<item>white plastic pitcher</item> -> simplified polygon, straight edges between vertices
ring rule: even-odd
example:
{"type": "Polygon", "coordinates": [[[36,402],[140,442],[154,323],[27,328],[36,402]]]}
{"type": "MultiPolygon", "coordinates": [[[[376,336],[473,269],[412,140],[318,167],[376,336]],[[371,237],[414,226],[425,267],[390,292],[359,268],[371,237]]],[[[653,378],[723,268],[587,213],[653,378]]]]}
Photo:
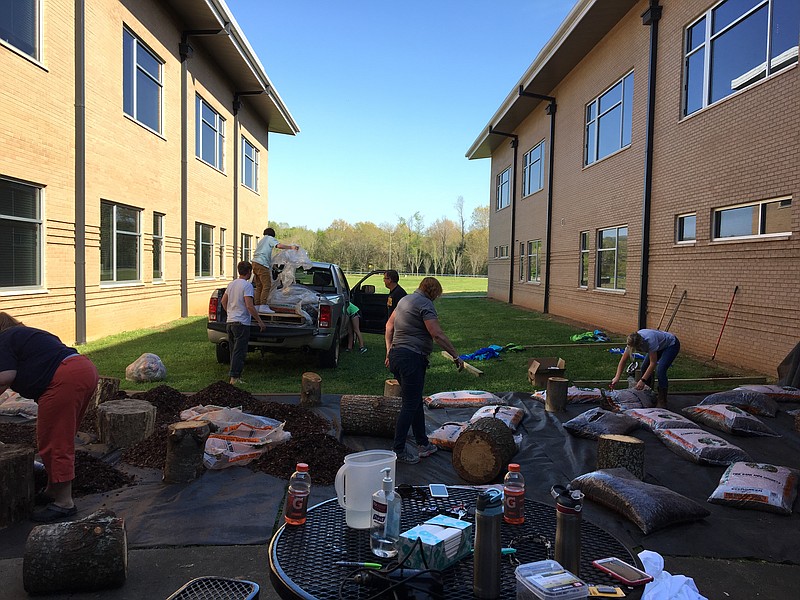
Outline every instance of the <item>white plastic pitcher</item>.
{"type": "Polygon", "coordinates": [[[346,455],[343,466],[338,470],[335,480],[335,487],[339,503],[346,511],[346,523],[349,527],[357,529],[369,529],[371,524],[372,494],[381,488],[383,476],[381,470],[389,467],[391,480],[395,481],[395,472],[396,456],[393,451],[383,450],[369,450],[346,455]]]}

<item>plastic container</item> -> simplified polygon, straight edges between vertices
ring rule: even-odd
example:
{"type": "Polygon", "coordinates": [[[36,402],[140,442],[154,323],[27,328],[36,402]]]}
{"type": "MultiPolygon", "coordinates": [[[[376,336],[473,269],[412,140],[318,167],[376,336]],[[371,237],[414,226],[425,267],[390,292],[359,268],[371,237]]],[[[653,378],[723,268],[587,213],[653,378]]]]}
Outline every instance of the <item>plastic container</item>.
{"type": "Polygon", "coordinates": [[[335,488],[339,504],[345,511],[345,521],[348,527],[359,529],[371,529],[372,495],[381,484],[383,468],[390,468],[390,477],[396,481],[395,472],[396,456],[394,452],[387,450],[368,450],[345,456],[343,465],[338,471],[335,478],[335,488]]]}
{"type": "Polygon", "coordinates": [[[506,523],[517,525],[524,523],[524,510],[525,488],[524,478],[520,471],[520,464],[513,463],[508,465],[508,472],[504,479],[504,513],[503,518],[506,523]]]}
{"type": "Polygon", "coordinates": [[[296,470],[290,478],[286,502],[285,515],[285,522],[289,525],[301,525],[305,523],[311,484],[311,480],[306,463],[297,463],[296,470]]]}
{"type": "Polygon", "coordinates": [[[372,521],[370,539],[371,551],[377,556],[383,558],[391,558],[397,555],[400,530],[401,498],[395,493],[392,479],[390,474],[391,469],[387,467],[383,469],[384,476],[381,489],[372,494],[372,521]]]}
{"type": "Polygon", "coordinates": [[[520,565],[516,568],[515,573],[517,584],[517,600],[569,600],[580,599],[588,597],[588,587],[586,583],[570,572],[564,569],[558,562],[551,560],[545,560],[520,565]]]}

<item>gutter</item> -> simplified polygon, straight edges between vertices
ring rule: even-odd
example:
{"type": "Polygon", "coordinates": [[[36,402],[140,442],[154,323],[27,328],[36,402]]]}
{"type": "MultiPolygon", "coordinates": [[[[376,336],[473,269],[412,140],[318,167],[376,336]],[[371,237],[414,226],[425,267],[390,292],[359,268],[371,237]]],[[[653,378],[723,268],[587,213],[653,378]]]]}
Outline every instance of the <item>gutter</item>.
{"type": "Polygon", "coordinates": [[[86,95],[85,50],[86,29],[85,22],[85,0],[76,0],[74,4],[74,18],[75,34],[74,45],[75,57],[74,61],[75,75],[75,136],[74,140],[75,150],[75,248],[74,252],[75,268],[74,272],[75,282],[75,344],[84,344],[87,340],[86,261],[86,95]]]}

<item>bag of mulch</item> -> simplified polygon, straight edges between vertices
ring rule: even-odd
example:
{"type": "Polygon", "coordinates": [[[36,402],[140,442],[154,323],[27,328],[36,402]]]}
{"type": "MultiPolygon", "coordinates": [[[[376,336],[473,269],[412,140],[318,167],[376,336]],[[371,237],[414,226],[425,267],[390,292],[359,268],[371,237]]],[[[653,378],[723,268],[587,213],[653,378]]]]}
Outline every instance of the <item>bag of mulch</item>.
{"type": "Polygon", "coordinates": [[[791,386],[769,385],[745,385],[739,386],[733,391],[748,391],[762,393],[776,400],[800,401],[800,389],[791,386]]]}
{"type": "Polygon", "coordinates": [[[622,413],[616,413],[597,407],[588,410],[563,424],[564,428],[572,434],[576,436],[595,440],[604,434],[617,434],[624,435],[639,427],[639,421],[622,413]]]}
{"type": "Polygon", "coordinates": [[[633,408],[623,413],[635,419],[651,431],[655,431],[663,429],[679,428],[688,429],[700,429],[699,425],[688,418],[664,408],[633,408]]]}
{"type": "Polygon", "coordinates": [[[429,441],[441,449],[453,449],[459,436],[467,426],[467,423],[461,423],[454,422],[450,423],[446,423],[428,435],[429,441]]]}
{"type": "Polygon", "coordinates": [[[257,447],[247,444],[209,437],[206,441],[204,450],[203,463],[206,469],[217,470],[233,466],[245,466],[265,453],[267,448],[266,446],[257,447]]]}
{"type": "Polygon", "coordinates": [[[515,407],[505,406],[488,405],[476,411],[470,419],[470,424],[482,418],[489,417],[495,418],[500,420],[513,431],[516,430],[517,426],[524,416],[524,410],[515,407]]]}
{"type": "MultiPolygon", "coordinates": [[[[573,403],[577,404],[588,403],[597,403],[601,402],[603,392],[598,388],[590,388],[571,386],[567,388],[567,403],[573,403]]],[[[546,402],[546,390],[533,392],[532,398],[543,403],[546,402]]]]}
{"type": "Polygon", "coordinates": [[[0,394],[0,416],[15,417],[20,421],[25,420],[36,420],[38,413],[38,404],[33,400],[22,397],[16,392],[9,388],[0,394]]]}
{"type": "Polygon", "coordinates": [[[150,353],[144,353],[132,363],[126,367],[126,381],[143,382],[161,381],[166,379],[166,367],[157,355],[150,353]]]}
{"type": "Polygon", "coordinates": [[[778,409],[777,401],[760,392],[748,390],[732,390],[711,394],[698,404],[705,405],[726,404],[736,406],[756,415],[774,417],[778,409]]]}
{"type": "Polygon", "coordinates": [[[797,494],[798,480],[798,470],[764,463],[744,462],[737,462],[730,465],[723,474],[717,487],[708,499],[710,503],[722,504],[738,508],[752,509],[788,515],[792,514],[792,507],[797,494]]]}
{"type": "Polygon", "coordinates": [[[446,408],[453,408],[476,407],[491,405],[504,405],[507,403],[494,394],[486,391],[468,390],[441,392],[425,397],[424,402],[429,409],[446,408]]]}
{"type": "Polygon", "coordinates": [[[624,468],[598,470],[579,476],[570,483],[571,489],[578,489],[589,499],[613,510],[630,520],[640,528],[645,535],[670,525],[702,519],[711,514],[707,509],[692,500],[665,487],[642,482],[624,468]]]}
{"type": "Polygon", "coordinates": [[[711,404],[686,407],[682,412],[693,420],[704,424],[718,430],[736,435],[756,435],[781,437],[777,433],[764,424],[756,417],[736,406],[723,404],[711,404]]]}
{"type": "Polygon", "coordinates": [[[651,408],[655,406],[656,402],[656,393],[650,388],[646,386],[641,390],[637,390],[633,388],[617,390],[607,391],[602,392],[603,399],[602,406],[612,411],[617,412],[635,408],[651,408]]]}
{"type": "Polygon", "coordinates": [[[724,466],[737,461],[751,461],[750,456],[742,449],[713,434],[707,432],[701,429],[665,429],[654,432],[663,443],[671,450],[681,456],[699,464],[724,466]]]}

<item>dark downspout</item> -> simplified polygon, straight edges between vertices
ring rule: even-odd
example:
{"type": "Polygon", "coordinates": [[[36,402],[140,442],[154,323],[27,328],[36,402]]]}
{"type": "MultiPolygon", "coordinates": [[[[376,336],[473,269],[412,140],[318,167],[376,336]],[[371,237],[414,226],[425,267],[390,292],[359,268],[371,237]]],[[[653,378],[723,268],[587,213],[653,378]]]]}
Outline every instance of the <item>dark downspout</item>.
{"type": "Polygon", "coordinates": [[[658,23],[662,14],[662,7],[658,4],[658,0],[650,0],[650,6],[642,15],[643,25],[650,25],[650,42],[648,84],[648,96],[645,147],[645,163],[643,187],[642,226],[641,274],[638,325],[639,330],[647,327],[647,310],[649,274],[649,248],[652,192],[653,170],[653,147],[656,89],[657,46],[658,40],[658,23]]]}
{"type": "Polygon", "coordinates": [[[181,268],[180,283],[181,305],[181,317],[185,319],[188,315],[188,192],[188,89],[188,60],[194,52],[188,42],[188,36],[184,33],[179,48],[181,59],[181,206],[180,213],[181,249],[181,268]]]}
{"type": "Polygon", "coordinates": [[[85,0],[76,0],[74,5],[75,11],[74,19],[75,25],[75,199],[75,343],[80,345],[87,342],[86,291],[86,132],[85,46],[85,0]]]}
{"type": "Polygon", "coordinates": [[[500,132],[495,130],[489,125],[489,134],[493,134],[511,138],[512,140],[511,145],[513,149],[511,200],[511,228],[510,237],[511,239],[509,252],[510,266],[510,276],[508,296],[508,303],[513,305],[514,269],[514,260],[516,240],[515,239],[516,194],[518,147],[518,137],[516,134],[500,132]]]}

